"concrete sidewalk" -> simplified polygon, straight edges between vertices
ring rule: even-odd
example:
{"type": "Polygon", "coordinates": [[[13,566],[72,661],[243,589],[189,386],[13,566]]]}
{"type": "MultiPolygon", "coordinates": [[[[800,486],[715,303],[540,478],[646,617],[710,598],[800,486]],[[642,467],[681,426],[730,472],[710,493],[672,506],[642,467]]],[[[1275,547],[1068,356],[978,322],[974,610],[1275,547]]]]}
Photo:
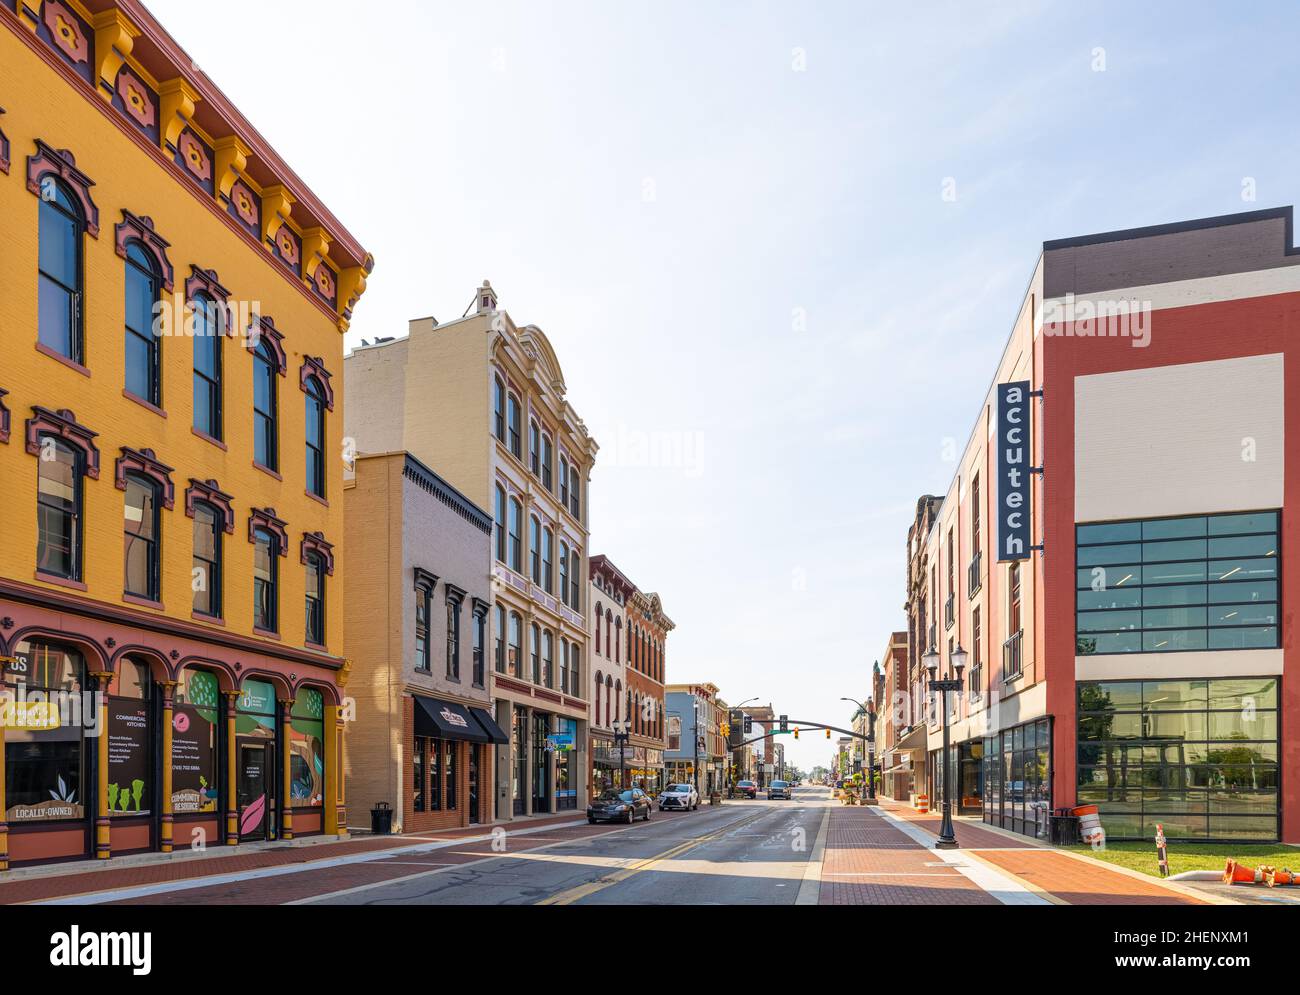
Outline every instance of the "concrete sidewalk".
{"type": "Polygon", "coordinates": [[[294,866],[308,871],[313,863],[328,863],[369,854],[377,855],[444,842],[490,838],[499,831],[508,837],[533,833],[544,828],[586,823],[581,814],[572,812],[544,818],[530,818],[509,823],[476,825],[460,829],[387,836],[356,836],[345,839],[314,837],[268,843],[245,844],[236,847],[214,846],[203,851],[179,850],[172,854],[150,853],[124,856],[103,861],[90,860],[18,869],[0,873],[0,905],[31,902],[119,889],[132,888],[294,866]]]}

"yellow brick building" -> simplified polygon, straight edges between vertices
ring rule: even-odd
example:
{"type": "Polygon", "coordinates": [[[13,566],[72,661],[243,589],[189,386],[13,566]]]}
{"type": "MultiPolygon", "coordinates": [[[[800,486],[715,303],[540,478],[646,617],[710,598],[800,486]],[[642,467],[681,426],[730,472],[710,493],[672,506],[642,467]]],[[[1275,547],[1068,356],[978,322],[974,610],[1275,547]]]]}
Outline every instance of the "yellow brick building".
{"type": "Polygon", "coordinates": [[[5,541],[0,546],[0,658],[4,658],[0,866],[49,860],[336,831],[346,825],[342,775],[343,683],[342,336],[373,260],[138,2],[0,0],[0,481],[5,541]]]}

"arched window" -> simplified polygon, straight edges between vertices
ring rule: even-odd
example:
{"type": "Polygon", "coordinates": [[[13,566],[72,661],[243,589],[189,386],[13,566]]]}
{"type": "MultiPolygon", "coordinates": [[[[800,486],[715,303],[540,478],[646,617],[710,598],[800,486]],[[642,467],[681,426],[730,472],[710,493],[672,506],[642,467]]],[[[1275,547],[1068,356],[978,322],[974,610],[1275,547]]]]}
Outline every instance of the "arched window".
{"type": "Polygon", "coordinates": [[[506,442],[506,423],[505,419],[506,395],[506,389],[503,379],[498,375],[494,379],[493,410],[493,431],[496,438],[502,442],[506,442]]]}
{"type": "Polygon", "coordinates": [[[75,199],[63,184],[45,176],[42,180],[39,214],[38,287],[38,342],[48,349],[78,364],[84,363],[83,333],[83,235],[85,228],[83,214],[75,199]]]}
{"type": "Polygon", "coordinates": [[[567,542],[561,540],[559,546],[559,596],[562,603],[568,604],[568,579],[569,575],[568,566],[569,553],[567,542]]]}
{"type": "Polygon", "coordinates": [[[507,410],[509,447],[512,454],[518,459],[522,459],[521,442],[521,425],[520,402],[514,393],[508,393],[507,410]]]}
{"type": "Polygon", "coordinates": [[[278,600],[277,581],[278,567],[277,558],[279,554],[277,537],[265,528],[257,528],[254,533],[254,563],[253,620],[255,628],[270,632],[277,631],[277,612],[278,600]]]}
{"type": "Polygon", "coordinates": [[[581,647],[576,643],[569,643],[570,657],[569,665],[570,673],[570,694],[578,698],[582,693],[581,676],[581,647]]]}
{"type": "Polygon", "coordinates": [[[530,418],[529,435],[529,463],[531,471],[535,476],[540,474],[540,431],[536,420],[530,418]]]}
{"type": "Polygon", "coordinates": [[[321,554],[309,551],[306,555],[305,612],[305,641],[320,646],[325,646],[325,581],[326,569],[321,554]]]}
{"type": "Polygon", "coordinates": [[[613,617],[612,610],[606,608],[606,615],[605,651],[605,655],[616,661],[618,657],[611,655],[611,635],[613,628],[613,617]]]}
{"type": "Polygon", "coordinates": [[[312,376],[305,385],[306,398],[305,443],[307,489],[312,494],[323,498],[325,494],[326,481],[325,458],[325,417],[326,403],[319,382],[312,376]]]}
{"type": "Polygon", "coordinates": [[[550,434],[543,433],[541,451],[541,477],[543,485],[548,491],[553,490],[552,468],[553,464],[553,444],[550,434]]]}
{"type": "Polygon", "coordinates": [[[159,296],[161,282],[154,262],[137,241],[130,241],[127,246],[125,277],[125,389],[134,396],[156,406],[161,405],[160,362],[159,355],[161,340],[153,331],[154,308],[159,296]]]}
{"type": "Polygon", "coordinates": [[[277,398],[276,381],[278,371],[278,361],[266,337],[261,337],[258,342],[254,355],[253,369],[254,447],[254,458],[257,463],[270,470],[278,470],[277,398]]]}
{"type": "Polygon", "coordinates": [[[580,480],[578,470],[576,465],[570,468],[569,501],[571,513],[575,519],[581,520],[580,509],[580,480]]]}
{"type": "Polygon", "coordinates": [[[530,516],[529,549],[530,553],[530,576],[533,582],[540,585],[542,581],[541,574],[541,528],[539,519],[535,516],[530,516]]]}
{"type": "Polygon", "coordinates": [[[553,593],[554,587],[554,538],[552,530],[548,527],[543,529],[542,538],[542,586],[547,593],[553,593]]]}
{"type": "Polygon", "coordinates": [[[81,554],[84,466],[84,455],[77,449],[61,441],[53,435],[41,435],[38,465],[38,534],[37,569],[41,572],[76,581],[81,581],[81,554]]]}
{"type": "Polygon", "coordinates": [[[145,660],[127,656],[119,661],[108,688],[108,737],[113,742],[138,744],[136,748],[107,750],[109,810],[117,817],[135,817],[149,815],[153,809],[154,766],[153,759],[154,748],[152,709],[152,683],[149,665],[145,660]]]}
{"type": "Polygon", "coordinates": [[[498,484],[495,488],[495,554],[497,560],[504,563],[506,559],[506,493],[504,488],[498,484]]]}
{"type": "Polygon", "coordinates": [[[160,570],[158,486],[155,482],[136,474],[127,474],[125,480],[124,517],[124,555],[125,569],[124,592],[129,595],[155,602],[159,600],[159,574],[160,570]]]}
{"type": "Polygon", "coordinates": [[[560,504],[567,510],[569,501],[568,462],[565,456],[561,455],[559,459],[558,475],[558,481],[560,489],[560,504]]]}
{"type": "Polygon", "coordinates": [[[550,630],[544,630],[542,634],[542,683],[549,688],[554,688],[555,673],[554,668],[554,636],[550,630]]]}
{"type": "Polygon", "coordinates": [[[613,659],[617,661],[619,658],[621,650],[620,649],[622,623],[621,617],[615,620],[614,647],[613,659]]]}
{"type": "Polygon", "coordinates": [[[221,409],[222,369],[222,356],[221,352],[222,334],[220,309],[211,297],[201,293],[195,295],[192,305],[192,330],[194,357],[193,413],[195,429],[214,440],[222,440],[221,409]]]}
{"type": "Polygon", "coordinates": [[[603,686],[602,675],[598,670],[595,676],[595,687],[596,691],[593,702],[594,710],[594,721],[597,726],[601,725],[601,696],[600,692],[603,686]]]}
{"type": "Polygon", "coordinates": [[[571,607],[576,611],[581,611],[580,586],[580,557],[576,550],[571,553],[570,562],[570,589],[571,607]]]}
{"type": "Polygon", "coordinates": [[[506,623],[506,612],[502,606],[498,605],[494,607],[494,668],[497,673],[506,673],[505,643],[506,639],[505,627],[506,623]]]}
{"type": "Polygon", "coordinates": [[[531,669],[531,678],[534,684],[541,684],[540,627],[534,622],[530,627],[529,649],[531,669]]]}
{"type": "Polygon", "coordinates": [[[613,721],[617,722],[621,721],[623,714],[623,695],[621,679],[615,681],[614,692],[614,697],[615,709],[613,721]]]}
{"type": "Polygon", "coordinates": [[[193,507],[193,553],[191,583],[193,591],[193,612],[214,617],[221,617],[221,597],[222,585],[221,576],[222,528],[223,516],[212,506],[204,502],[196,502],[193,507]]]}
{"type": "MultiPolygon", "coordinates": [[[[11,732],[6,764],[7,789],[5,802],[9,824],[76,820],[85,827],[87,758],[83,751],[85,723],[74,721],[50,732],[20,731],[21,743],[14,743],[15,733],[11,732]]],[[[26,669],[16,674],[12,664],[6,671],[6,679],[16,685],[20,680],[29,699],[55,701],[59,693],[82,693],[87,690],[85,661],[81,653],[71,645],[23,639],[13,648],[13,656],[26,669]]],[[[5,688],[6,696],[16,696],[17,688],[11,685],[5,688]]],[[[68,830],[76,829],[79,823],[69,821],[68,830]]]]}
{"type": "Polygon", "coordinates": [[[511,612],[509,622],[509,671],[514,677],[523,678],[522,631],[522,617],[517,613],[511,612]]]}
{"type": "Polygon", "coordinates": [[[601,647],[601,630],[603,610],[601,605],[598,601],[595,611],[595,651],[597,655],[601,654],[600,645],[601,647]]]}
{"type": "Polygon", "coordinates": [[[610,725],[613,721],[611,710],[612,704],[613,682],[611,676],[607,675],[605,681],[605,708],[606,724],[610,725]]]}
{"type": "Polygon", "coordinates": [[[522,549],[521,526],[522,508],[517,498],[511,498],[509,504],[509,567],[517,573],[522,573],[522,549]]]}

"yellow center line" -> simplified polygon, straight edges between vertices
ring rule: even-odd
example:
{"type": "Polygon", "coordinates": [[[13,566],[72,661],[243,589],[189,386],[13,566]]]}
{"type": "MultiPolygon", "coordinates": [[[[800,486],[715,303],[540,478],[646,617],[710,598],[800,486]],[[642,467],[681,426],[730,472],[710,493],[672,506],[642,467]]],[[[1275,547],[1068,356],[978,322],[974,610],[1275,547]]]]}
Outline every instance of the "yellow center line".
{"type": "Polygon", "coordinates": [[[540,905],[568,905],[612,886],[650,869],[657,864],[674,858],[694,848],[714,840],[767,814],[765,809],[735,823],[729,824],[707,835],[689,840],[650,857],[642,859],[615,873],[602,876],[595,880],[552,895],[536,903],[540,905]]]}

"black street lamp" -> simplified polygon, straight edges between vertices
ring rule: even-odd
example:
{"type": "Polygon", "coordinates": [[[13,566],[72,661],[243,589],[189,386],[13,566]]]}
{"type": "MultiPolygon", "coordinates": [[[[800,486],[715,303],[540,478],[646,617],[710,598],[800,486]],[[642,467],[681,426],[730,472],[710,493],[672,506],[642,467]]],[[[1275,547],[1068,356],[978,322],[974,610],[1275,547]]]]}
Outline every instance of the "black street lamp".
{"type": "Polygon", "coordinates": [[[847,696],[840,699],[855,704],[859,707],[868,719],[868,734],[867,738],[868,754],[867,774],[868,790],[867,797],[874,800],[876,796],[874,779],[875,761],[875,744],[874,729],[876,718],[874,707],[874,700],[870,701],[872,708],[847,696]]]}
{"type": "Polygon", "coordinates": [[[958,848],[951,816],[951,794],[948,783],[949,761],[948,692],[960,692],[964,689],[962,677],[967,659],[967,652],[958,644],[950,654],[950,661],[955,678],[938,679],[939,654],[933,646],[923,655],[922,661],[929,675],[929,687],[931,694],[942,693],[942,715],[941,790],[943,797],[942,818],[939,837],[936,843],[936,849],[947,849],[958,848]]]}
{"type": "Polygon", "coordinates": [[[620,791],[628,790],[626,771],[625,749],[630,737],[631,719],[625,719],[610,724],[614,730],[614,739],[620,750],[620,791]]]}

